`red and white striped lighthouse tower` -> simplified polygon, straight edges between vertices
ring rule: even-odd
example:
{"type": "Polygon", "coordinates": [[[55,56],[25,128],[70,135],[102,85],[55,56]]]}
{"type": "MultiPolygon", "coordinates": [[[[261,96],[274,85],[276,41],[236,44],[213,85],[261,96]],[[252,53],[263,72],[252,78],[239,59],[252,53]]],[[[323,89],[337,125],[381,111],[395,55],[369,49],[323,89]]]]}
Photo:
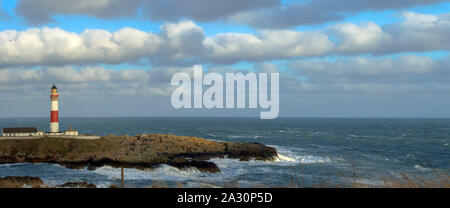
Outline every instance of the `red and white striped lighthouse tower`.
{"type": "Polygon", "coordinates": [[[59,128],[58,113],[58,99],[59,95],[57,91],[57,88],[54,84],[51,90],[51,92],[50,99],[51,97],[51,112],[50,127],[50,131],[51,133],[55,133],[59,132],[59,128]]]}

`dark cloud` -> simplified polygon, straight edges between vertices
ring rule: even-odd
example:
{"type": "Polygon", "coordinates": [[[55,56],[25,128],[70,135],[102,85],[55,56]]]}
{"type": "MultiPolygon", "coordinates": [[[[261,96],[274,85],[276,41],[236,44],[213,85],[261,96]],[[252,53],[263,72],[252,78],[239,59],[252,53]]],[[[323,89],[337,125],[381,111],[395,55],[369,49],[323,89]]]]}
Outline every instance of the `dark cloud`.
{"type": "Polygon", "coordinates": [[[19,0],[16,10],[19,15],[23,16],[28,23],[34,25],[44,24],[52,21],[52,15],[63,14],[71,15],[76,14],[87,15],[106,19],[110,18],[135,17],[140,13],[143,18],[147,18],[154,20],[170,21],[184,19],[188,19],[202,22],[213,21],[230,16],[239,12],[249,10],[274,6],[280,4],[280,0],[248,0],[244,1],[238,0],[229,0],[225,1],[221,0],[129,0],[125,1],[121,0],[104,0],[100,1],[84,0],[73,1],[71,0],[19,0]]]}
{"type": "Polygon", "coordinates": [[[372,0],[341,0],[337,1],[321,0],[316,0],[312,1],[303,1],[280,6],[251,11],[243,12],[230,17],[229,20],[252,26],[259,28],[288,28],[303,25],[312,25],[332,21],[337,21],[361,11],[373,11],[391,9],[398,9],[407,8],[420,5],[434,4],[440,2],[449,1],[447,0],[372,0]]]}
{"type": "Polygon", "coordinates": [[[73,14],[88,15],[103,18],[113,18],[135,16],[140,4],[143,0],[129,0],[125,1],[119,0],[104,0],[100,1],[84,0],[79,0],[75,1],[69,0],[20,0],[17,4],[16,9],[15,9],[18,14],[24,17],[28,24],[37,25],[43,24],[54,21],[52,19],[52,15],[62,14],[75,15],[73,14]]]}
{"type": "Polygon", "coordinates": [[[190,19],[201,22],[206,22],[213,21],[224,18],[239,12],[261,8],[275,6],[280,4],[280,0],[244,0],[246,1],[238,0],[186,0],[154,0],[148,2],[145,6],[144,11],[145,15],[149,16],[152,20],[172,21],[184,18],[190,19]]]}

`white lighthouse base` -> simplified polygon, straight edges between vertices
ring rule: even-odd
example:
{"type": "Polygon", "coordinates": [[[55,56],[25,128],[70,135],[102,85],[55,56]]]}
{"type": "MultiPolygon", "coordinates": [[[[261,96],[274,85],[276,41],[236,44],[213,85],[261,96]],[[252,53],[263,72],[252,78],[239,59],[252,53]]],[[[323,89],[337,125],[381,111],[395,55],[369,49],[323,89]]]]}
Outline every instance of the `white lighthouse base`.
{"type": "Polygon", "coordinates": [[[51,122],[50,125],[50,132],[54,133],[58,133],[59,131],[59,123],[57,122],[51,122]]]}

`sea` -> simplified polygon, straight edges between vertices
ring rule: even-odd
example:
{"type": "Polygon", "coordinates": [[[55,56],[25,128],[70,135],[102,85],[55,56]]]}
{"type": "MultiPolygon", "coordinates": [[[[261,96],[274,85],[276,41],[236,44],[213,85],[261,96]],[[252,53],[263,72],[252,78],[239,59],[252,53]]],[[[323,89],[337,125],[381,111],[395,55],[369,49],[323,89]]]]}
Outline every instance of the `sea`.
{"type": "MultiPolygon", "coordinates": [[[[441,174],[448,175],[450,170],[450,119],[353,118],[280,118],[272,120],[261,120],[257,118],[60,118],[60,128],[67,129],[72,126],[83,134],[114,135],[166,134],[200,137],[217,141],[246,142],[256,142],[276,148],[279,154],[276,161],[243,161],[227,158],[214,158],[210,160],[218,165],[221,171],[217,173],[205,173],[194,168],[180,169],[163,164],[154,169],[145,171],[131,168],[124,169],[126,187],[150,187],[154,186],[181,187],[284,187],[335,186],[345,186],[353,182],[364,184],[368,186],[383,186],[385,178],[423,178],[437,180],[441,174]]],[[[91,171],[86,169],[78,170],[68,169],[56,164],[25,164],[0,164],[0,177],[11,176],[33,176],[41,178],[47,185],[58,185],[67,182],[87,182],[95,184],[99,187],[107,187],[120,184],[120,169],[106,166],[91,171]]],[[[49,129],[48,118],[0,118],[0,127],[35,126],[44,131],[49,129]]]]}

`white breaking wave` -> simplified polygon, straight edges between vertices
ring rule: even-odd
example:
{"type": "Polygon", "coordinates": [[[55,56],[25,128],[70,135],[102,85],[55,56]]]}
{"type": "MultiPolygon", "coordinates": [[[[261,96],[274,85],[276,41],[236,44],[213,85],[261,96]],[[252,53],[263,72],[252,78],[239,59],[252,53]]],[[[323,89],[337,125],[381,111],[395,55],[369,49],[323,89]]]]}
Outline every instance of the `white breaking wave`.
{"type": "Polygon", "coordinates": [[[300,163],[303,164],[328,163],[333,161],[328,156],[324,157],[325,156],[319,156],[302,153],[303,151],[302,149],[298,148],[290,148],[282,147],[274,145],[268,145],[277,149],[278,155],[277,159],[275,161],[275,165],[279,165],[286,166],[296,165],[300,163]]]}
{"type": "MultiPolygon", "coordinates": [[[[248,174],[250,170],[247,165],[252,162],[241,162],[235,159],[224,158],[226,159],[211,159],[210,161],[214,162],[222,170],[217,173],[212,173],[202,172],[195,168],[179,169],[178,168],[163,164],[154,169],[142,170],[131,168],[124,168],[124,172],[125,180],[142,180],[171,182],[183,182],[186,187],[216,187],[216,184],[226,183],[237,177],[248,174]]],[[[92,171],[98,174],[107,176],[109,180],[120,180],[121,174],[120,168],[116,168],[108,166],[104,166],[92,171]]],[[[107,187],[110,184],[104,184],[103,187],[107,187]]]]}
{"type": "MultiPolygon", "coordinates": [[[[141,170],[133,168],[124,168],[124,173],[126,180],[138,180],[142,179],[157,180],[165,180],[170,181],[174,180],[177,181],[181,179],[191,179],[202,174],[202,172],[195,168],[180,169],[167,165],[163,164],[158,167],[152,170],[141,170]]],[[[115,180],[119,180],[121,177],[121,173],[120,168],[116,168],[108,166],[104,166],[97,169],[93,171],[98,174],[108,176],[109,179],[115,180]]]]}
{"type": "Polygon", "coordinates": [[[300,162],[302,164],[308,164],[323,163],[327,163],[331,162],[331,159],[328,157],[324,157],[309,155],[302,155],[304,156],[299,156],[301,157],[300,162]]]}
{"type": "Polygon", "coordinates": [[[279,154],[278,155],[275,161],[283,161],[294,162],[298,162],[293,158],[292,158],[279,154]]]}
{"type": "Polygon", "coordinates": [[[254,138],[252,139],[264,138],[264,136],[258,135],[227,135],[226,138],[231,139],[247,139],[254,138]]]}
{"type": "Polygon", "coordinates": [[[418,170],[424,171],[431,170],[430,168],[426,168],[419,165],[415,165],[414,168],[418,170]]]}
{"type": "Polygon", "coordinates": [[[279,154],[275,162],[285,162],[289,163],[285,165],[289,165],[290,162],[292,166],[292,163],[305,164],[325,163],[331,162],[331,159],[328,157],[322,157],[310,155],[300,155],[296,156],[293,158],[279,154]]]}

